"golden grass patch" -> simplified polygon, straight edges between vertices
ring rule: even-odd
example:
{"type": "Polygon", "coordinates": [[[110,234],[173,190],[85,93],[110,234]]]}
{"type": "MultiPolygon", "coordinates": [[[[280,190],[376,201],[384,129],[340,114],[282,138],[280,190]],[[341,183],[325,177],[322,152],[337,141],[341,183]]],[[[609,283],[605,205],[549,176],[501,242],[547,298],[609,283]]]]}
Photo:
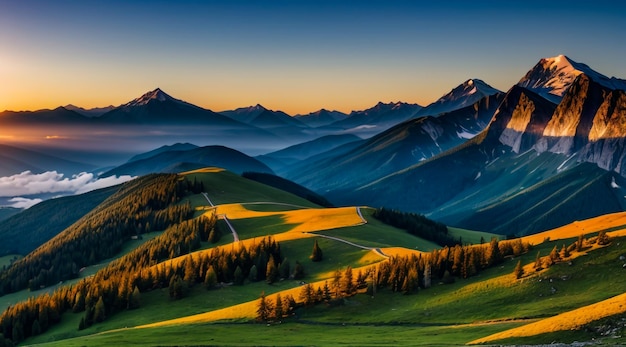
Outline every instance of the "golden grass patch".
{"type": "Polygon", "coordinates": [[[310,232],[333,229],[351,226],[355,226],[364,224],[360,216],[358,215],[356,207],[343,207],[339,208],[306,209],[283,212],[286,224],[298,224],[289,232],[310,232]]]}
{"type": "Polygon", "coordinates": [[[402,247],[387,247],[385,248],[380,248],[380,249],[385,255],[390,256],[398,256],[403,257],[405,256],[416,255],[416,256],[423,253],[423,252],[402,247]]]}
{"type": "Polygon", "coordinates": [[[619,227],[623,227],[622,229],[609,232],[608,235],[613,237],[626,235],[626,212],[618,212],[597,217],[581,221],[576,221],[567,225],[540,233],[523,237],[522,236],[522,241],[536,245],[541,243],[548,238],[553,241],[555,240],[573,238],[577,237],[582,234],[595,233],[602,230],[619,227]]]}
{"type": "Polygon", "coordinates": [[[548,318],[537,321],[523,326],[511,329],[472,341],[468,344],[475,344],[491,342],[508,338],[533,336],[545,333],[568,330],[576,330],[589,323],[603,318],[626,312],[626,293],[605,300],[548,318]]]}
{"type": "Polygon", "coordinates": [[[185,175],[197,173],[216,173],[225,171],[225,169],[216,167],[207,167],[203,168],[184,172],[180,174],[185,175]]]}

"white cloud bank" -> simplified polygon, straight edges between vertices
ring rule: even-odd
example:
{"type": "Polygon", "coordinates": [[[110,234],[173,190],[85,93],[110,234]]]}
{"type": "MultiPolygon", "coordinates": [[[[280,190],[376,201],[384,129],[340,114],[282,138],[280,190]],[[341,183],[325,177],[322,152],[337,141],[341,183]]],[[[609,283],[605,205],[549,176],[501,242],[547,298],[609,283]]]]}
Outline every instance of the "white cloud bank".
{"type": "Polygon", "coordinates": [[[42,200],[23,198],[19,196],[55,193],[78,194],[126,182],[134,178],[128,175],[118,176],[112,176],[100,179],[92,173],[85,172],[65,178],[64,174],[54,171],[50,171],[38,174],[34,174],[30,171],[25,171],[12,176],[0,177],[0,197],[14,197],[8,201],[12,202],[11,207],[22,208],[29,207],[42,200]]]}
{"type": "Polygon", "coordinates": [[[26,209],[31,207],[43,201],[43,200],[38,198],[32,199],[20,197],[15,197],[8,200],[10,204],[6,206],[10,207],[22,209],[26,209]]]}

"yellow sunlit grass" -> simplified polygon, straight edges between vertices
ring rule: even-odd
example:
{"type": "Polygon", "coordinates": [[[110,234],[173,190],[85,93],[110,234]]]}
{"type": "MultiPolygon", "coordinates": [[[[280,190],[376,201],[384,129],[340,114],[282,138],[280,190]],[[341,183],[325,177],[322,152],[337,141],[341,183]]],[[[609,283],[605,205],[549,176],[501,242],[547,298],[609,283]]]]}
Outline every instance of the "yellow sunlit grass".
{"type": "Polygon", "coordinates": [[[185,175],[197,173],[216,173],[226,171],[222,168],[212,167],[207,167],[203,168],[184,172],[180,174],[185,175]]]}
{"type": "MultiPolygon", "coordinates": [[[[382,255],[374,250],[372,250],[368,252],[357,262],[361,265],[368,265],[379,262],[381,261],[381,257],[382,255]]],[[[386,252],[385,255],[387,255],[386,252]]]]}
{"type": "MultiPolygon", "coordinates": [[[[255,299],[241,304],[235,305],[225,308],[170,320],[153,323],[135,327],[138,329],[159,327],[175,325],[181,325],[201,323],[214,322],[223,320],[254,319],[258,308],[259,299],[255,299]]],[[[280,293],[283,298],[289,295],[293,296],[296,301],[299,301],[299,295],[302,290],[301,286],[281,291],[267,296],[270,300],[275,301],[276,294],[280,293]]],[[[310,283],[315,289],[323,286],[325,282],[333,276],[334,272],[330,272],[323,275],[325,279],[310,283]]],[[[359,271],[366,271],[376,264],[353,268],[355,275],[359,271]]]]}
{"type": "MultiPolygon", "coordinates": [[[[232,220],[277,215],[283,216],[285,225],[286,224],[295,226],[286,232],[270,236],[277,242],[281,242],[305,238],[316,237],[316,235],[306,233],[309,232],[360,225],[364,223],[358,214],[355,207],[333,208],[307,209],[290,211],[270,212],[260,212],[247,210],[242,204],[226,204],[217,206],[219,215],[226,214],[228,219],[232,220]]],[[[244,245],[249,248],[252,245],[260,241],[262,237],[242,240],[238,242],[220,246],[229,250],[244,245]]],[[[164,261],[166,266],[172,265],[176,265],[184,259],[187,255],[164,261]]],[[[208,249],[194,252],[190,254],[195,258],[204,253],[210,254],[212,250],[208,249]]],[[[206,212],[211,215],[214,212],[206,212]]]]}
{"type": "Polygon", "coordinates": [[[470,344],[474,344],[485,343],[515,337],[526,337],[553,332],[578,329],[591,322],[607,317],[626,312],[626,293],[605,300],[583,307],[525,325],[498,333],[470,342],[470,344]]]}
{"type": "Polygon", "coordinates": [[[217,206],[217,214],[224,214],[231,220],[250,218],[262,217],[281,214],[284,212],[264,212],[251,210],[247,209],[244,205],[236,203],[232,204],[223,204],[217,206]]]}
{"type": "Polygon", "coordinates": [[[623,227],[625,228],[613,231],[607,234],[614,237],[626,235],[626,212],[621,212],[617,213],[609,214],[581,221],[577,221],[561,227],[533,235],[523,237],[522,242],[528,242],[535,245],[541,243],[547,238],[551,240],[565,239],[578,237],[579,235],[593,233],[610,228],[623,227]]]}
{"type": "Polygon", "coordinates": [[[364,224],[362,219],[358,214],[355,207],[345,207],[341,208],[333,208],[311,209],[307,209],[283,212],[285,216],[285,224],[298,224],[289,232],[309,232],[332,229],[344,227],[360,225],[364,224]]]}
{"type": "Polygon", "coordinates": [[[385,255],[390,256],[397,256],[401,257],[413,255],[418,255],[423,253],[419,251],[401,247],[388,247],[386,248],[381,248],[381,250],[385,255]]]}

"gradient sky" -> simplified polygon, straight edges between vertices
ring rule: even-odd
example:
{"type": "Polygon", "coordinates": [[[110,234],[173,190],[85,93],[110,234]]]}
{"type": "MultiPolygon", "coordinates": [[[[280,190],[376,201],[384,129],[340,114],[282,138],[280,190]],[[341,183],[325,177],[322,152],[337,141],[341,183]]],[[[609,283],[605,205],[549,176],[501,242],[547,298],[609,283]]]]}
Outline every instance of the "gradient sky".
{"type": "Polygon", "coordinates": [[[626,1],[443,1],[428,5],[412,1],[85,1],[62,1],[0,0],[0,110],[31,110],[56,107],[70,103],[87,108],[123,104],[157,87],[177,98],[217,111],[258,104],[293,114],[310,112],[323,108],[347,111],[371,107],[377,102],[403,101],[427,105],[469,78],[479,78],[499,89],[506,90],[520,79],[540,58],[564,54],[606,75],[626,78],[626,1]]]}

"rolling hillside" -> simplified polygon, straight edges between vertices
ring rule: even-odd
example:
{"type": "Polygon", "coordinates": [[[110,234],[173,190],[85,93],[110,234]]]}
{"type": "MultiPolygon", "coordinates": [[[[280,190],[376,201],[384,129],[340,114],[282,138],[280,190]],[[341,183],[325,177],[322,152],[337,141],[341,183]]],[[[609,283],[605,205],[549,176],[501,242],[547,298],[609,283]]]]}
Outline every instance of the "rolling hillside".
{"type": "Polygon", "coordinates": [[[134,160],[121,165],[102,174],[103,178],[114,175],[131,175],[135,176],[144,175],[152,173],[175,173],[184,171],[188,171],[190,167],[194,169],[207,166],[216,166],[223,167],[234,172],[239,173],[247,171],[251,171],[267,173],[274,173],[271,169],[259,161],[245,154],[233,149],[222,146],[207,146],[181,150],[169,148],[154,150],[145,155],[141,155],[134,160]]]}
{"type": "MultiPolygon", "coordinates": [[[[193,193],[182,199],[181,203],[189,202],[196,211],[195,218],[214,214],[218,216],[217,228],[225,231],[215,245],[203,240],[199,249],[171,258],[149,268],[155,277],[161,267],[179,269],[186,279],[188,264],[201,263],[224,252],[254,248],[265,243],[267,234],[280,244],[281,269],[288,263],[293,271],[298,263],[304,267],[303,279],[287,278],[270,283],[244,276],[243,284],[232,283],[206,289],[201,283],[191,285],[177,298],[175,287],[152,288],[141,292],[141,302],[138,308],[111,313],[101,322],[77,331],[84,313],[64,312],[60,323],[51,327],[47,332],[25,341],[28,345],[65,346],[99,346],[121,341],[141,345],[217,344],[224,345],[300,345],[313,338],[321,344],[374,344],[461,345],[483,341],[512,343],[587,340],[602,338],[584,327],[594,327],[595,322],[624,312],[618,304],[626,288],[621,282],[610,281],[612,274],[623,265],[618,256],[626,252],[624,212],[579,222],[509,243],[500,242],[503,253],[508,246],[530,242],[534,245],[531,251],[502,259],[501,265],[485,269],[476,275],[449,280],[432,273],[432,285],[407,295],[400,295],[388,286],[381,286],[372,294],[362,287],[357,294],[323,304],[299,304],[292,315],[262,324],[250,324],[258,318],[259,296],[263,291],[268,301],[273,303],[278,295],[301,302],[306,288],[330,285],[338,269],[343,274],[350,265],[356,275],[413,257],[429,258],[437,254],[470,252],[491,247],[493,240],[488,244],[444,249],[382,223],[373,217],[371,209],[353,207],[322,209],[296,197],[218,169],[204,169],[184,174],[186,182],[201,182],[207,189],[206,195],[193,193]],[[547,259],[551,249],[565,245],[575,245],[580,235],[585,235],[580,251],[573,246],[571,254],[540,270],[533,269],[537,253],[547,259]],[[311,262],[308,258],[314,241],[318,242],[324,255],[322,262],[311,262]],[[569,316],[590,318],[571,326],[549,323],[569,316]],[[519,280],[514,277],[513,271],[518,260],[526,271],[519,280]],[[608,230],[608,243],[599,244],[596,234],[608,230]],[[551,328],[555,326],[568,327],[566,331],[551,328]],[[236,234],[240,241],[232,243],[236,234]],[[599,311],[597,307],[612,307],[599,311]]],[[[623,338],[601,337],[611,343],[621,343],[623,338]]],[[[141,247],[127,256],[145,252],[141,247]]],[[[124,262],[111,264],[109,272],[124,262]]]]}

